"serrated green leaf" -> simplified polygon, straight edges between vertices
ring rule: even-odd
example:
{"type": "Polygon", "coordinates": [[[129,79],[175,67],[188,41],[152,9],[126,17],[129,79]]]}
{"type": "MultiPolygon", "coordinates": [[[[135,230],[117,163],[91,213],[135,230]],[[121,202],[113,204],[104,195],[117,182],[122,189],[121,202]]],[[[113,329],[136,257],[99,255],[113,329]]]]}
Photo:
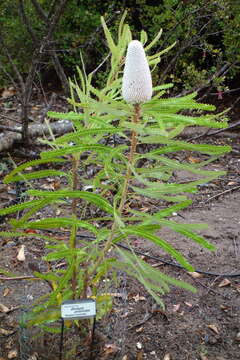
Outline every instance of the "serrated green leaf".
{"type": "Polygon", "coordinates": [[[19,220],[13,219],[12,219],[8,222],[11,224],[16,228],[18,227],[20,228],[28,219],[34,215],[41,209],[42,209],[52,203],[52,200],[50,199],[46,199],[42,200],[23,215],[19,220]]]}
{"type": "Polygon", "coordinates": [[[182,254],[181,254],[174,248],[168,243],[166,241],[155,235],[146,231],[140,230],[136,227],[132,230],[132,229],[125,228],[124,227],[123,232],[129,235],[131,235],[138,236],[142,238],[147,239],[159,246],[172,256],[183,266],[189,271],[194,271],[193,267],[189,263],[184,257],[182,254]]]}
{"type": "MultiPolygon", "coordinates": [[[[141,30],[140,35],[140,41],[144,47],[144,45],[145,45],[148,39],[147,33],[143,30],[141,30]]],[[[146,52],[146,47],[145,50],[146,52]]]]}
{"type": "Polygon", "coordinates": [[[42,170],[34,172],[27,173],[23,173],[19,175],[15,176],[14,175],[11,179],[11,182],[15,182],[23,180],[30,180],[39,179],[45,177],[63,176],[67,176],[67,174],[65,172],[51,169],[53,170],[42,170]]]}
{"type": "Polygon", "coordinates": [[[82,137],[90,135],[105,134],[110,134],[119,133],[125,129],[121,128],[123,129],[119,128],[110,127],[106,128],[93,128],[85,130],[81,130],[74,133],[70,133],[62,136],[56,139],[55,142],[57,144],[62,144],[66,142],[73,141],[82,137]]]}
{"type": "Polygon", "coordinates": [[[220,175],[224,175],[225,173],[226,172],[222,172],[216,173],[217,172],[212,172],[212,173],[205,177],[205,178],[189,182],[190,183],[178,184],[173,183],[169,184],[161,184],[154,182],[145,181],[145,184],[149,185],[148,186],[148,187],[144,189],[131,186],[134,190],[136,192],[143,195],[148,196],[152,196],[155,192],[155,196],[157,199],[159,195],[160,196],[164,194],[175,194],[185,192],[193,193],[197,191],[197,190],[196,186],[210,181],[214,179],[220,175]]]}
{"type": "Polygon", "coordinates": [[[175,160],[170,159],[166,157],[160,157],[159,155],[158,160],[168,167],[175,170],[185,170],[190,172],[194,174],[198,174],[204,176],[210,176],[217,177],[226,173],[224,172],[222,172],[206,170],[197,169],[196,166],[197,164],[200,168],[201,167],[201,163],[195,164],[191,164],[181,163],[175,160]]]}
{"type": "Polygon", "coordinates": [[[70,227],[76,225],[77,228],[84,228],[94,233],[98,232],[97,231],[95,227],[86,221],[78,220],[70,218],[64,218],[58,217],[60,218],[48,218],[40,220],[28,222],[22,225],[23,228],[36,229],[47,229],[51,228],[70,227]]]}
{"type": "Polygon", "coordinates": [[[53,261],[66,258],[72,258],[77,255],[81,255],[79,256],[84,257],[86,256],[86,252],[85,252],[81,249],[68,249],[66,250],[61,250],[56,252],[52,252],[45,256],[44,257],[45,260],[48,261],[53,261]]]}
{"type": "Polygon", "coordinates": [[[38,204],[39,204],[40,200],[32,200],[27,202],[21,203],[7,207],[3,209],[0,209],[0,216],[10,214],[19,211],[32,207],[38,204]]]}
{"type": "MultiPolygon", "coordinates": [[[[160,38],[162,34],[162,30],[163,31],[161,28],[160,30],[154,38],[145,48],[145,50],[146,52],[154,46],[160,38]]],[[[146,40],[147,42],[147,39],[146,40]]]]}
{"type": "Polygon", "coordinates": [[[114,212],[113,208],[109,202],[101,196],[97,194],[95,194],[85,191],[80,191],[60,190],[52,192],[53,191],[47,191],[29,190],[28,193],[29,195],[33,196],[49,198],[56,199],[67,197],[72,198],[80,198],[89,201],[89,202],[94,204],[109,213],[113,214],[114,212]]]}
{"type": "Polygon", "coordinates": [[[132,109],[129,105],[125,106],[122,105],[126,105],[119,102],[116,102],[116,104],[109,104],[98,102],[94,102],[93,100],[90,104],[88,103],[77,103],[70,100],[69,101],[69,102],[81,108],[85,109],[89,109],[89,111],[99,113],[106,113],[119,117],[124,117],[128,116],[132,114],[132,109]]]}
{"type": "Polygon", "coordinates": [[[160,86],[153,87],[153,91],[155,92],[156,91],[168,89],[173,87],[174,85],[171,83],[167,83],[169,84],[158,85],[160,86]]]}
{"type": "Polygon", "coordinates": [[[141,142],[144,143],[156,143],[165,144],[168,146],[162,148],[151,151],[142,155],[138,156],[138,158],[150,158],[152,155],[163,154],[170,152],[180,151],[184,150],[197,151],[205,154],[212,155],[221,155],[232,150],[230,146],[223,146],[204,144],[193,144],[181,141],[173,140],[165,138],[167,137],[159,136],[146,136],[145,138],[141,138],[141,142]]]}
{"type": "Polygon", "coordinates": [[[170,172],[168,168],[163,166],[164,167],[157,168],[159,167],[153,168],[139,168],[135,169],[136,173],[141,175],[146,178],[154,178],[166,181],[171,177],[172,173],[173,172],[170,172]]]}
{"type": "Polygon", "coordinates": [[[48,117],[49,117],[57,119],[70,120],[70,121],[73,120],[75,121],[84,120],[84,114],[80,113],[72,112],[73,111],[66,113],[54,112],[50,111],[47,113],[48,117]]]}
{"type": "Polygon", "coordinates": [[[56,310],[49,310],[42,312],[39,314],[32,314],[32,318],[31,319],[27,321],[27,327],[31,327],[35,325],[46,324],[59,320],[61,316],[60,309],[56,310]]]}
{"type": "Polygon", "coordinates": [[[51,159],[43,159],[33,160],[20,165],[14,169],[4,178],[3,182],[6,184],[10,183],[14,175],[24,170],[33,166],[42,164],[49,163],[49,162],[54,163],[64,162],[67,160],[61,159],[53,158],[51,159]]]}
{"type": "Polygon", "coordinates": [[[61,149],[44,152],[41,153],[41,158],[46,159],[51,159],[52,157],[68,155],[70,154],[83,152],[86,151],[91,151],[102,152],[106,153],[112,151],[112,148],[107,146],[98,144],[93,144],[95,145],[85,145],[71,146],[65,147],[61,149]]]}
{"type": "Polygon", "coordinates": [[[49,272],[45,274],[40,273],[36,271],[34,272],[34,276],[38,277],[38,278],[43,280],[57,282],[59,281],[59,277],[54,273],[53,272],[49,272]]]}
{"type": "Polygon", "coordinates": [[[171,216],[173,212],[178,212],[178,211],[183,209],[191,205],[192,201],[191,200],[187,200],[187,201],[182,202],[166,208],[155,213],[154,213],[153,217],[157,217],[159,219],[169,216],[171,216]]]}
{"type": "Polygon", "coordinates": [[[118,41],[120,42],[122,35],[124,27],[124,22],[125,20],[127,15],[127,11],[125,10],[123,14],[119,23],[118,30],[118,41]]]}
{"type": "Polygon", "coordinates": [[[5,237],[24,237],[39,238],[48,241],[57,242],[60,240],[51,236],[42,235],[42,234],[18,232],[0,232],[0,236],[5,237]]]}
{"type": "Polygon", "coordinates": [[[179,98],[175,97],[176,98],[160,99],[152,100],[142,105],[143,109],[143,110],[150,111],[158,111],[165,113],[165,112],[170,114],[182,110],[195,110],[193,109],[200,110],[204,110],[213,111],[216,109],[215,106],[208,104],[198,103],[192,98],[196,97],[197,93],[193,93],[186,96],[180,97],[179,98]]]}
{"type": "Polygon", "coordinates": [[[109,48],[111,51],[114,57],[118,58],[118,53],[117,48],[114,42],[110,32],[103,17],[101,17],[101,21],[105,35],[105,37],[106,37],[109,48]]]}
{"type": "MultiPolygon", "coordinates": [[[[141,265],[142,268],[149,279],[154,280],[156,284],[157,283],[161,280],[167,284],[169,283],[169,284],[180,287],[193,292],[196,293],[196,289],[192,286],[184,281],[178,280],[167,275],[154,268],[149,264],[145,262],[145,261],[138,257],[138,261],[141,265]]],[[[134,255],[129,252],[128,253],[128,257],[132,258],[134,261],[134,255]]],[[[126,250],[121,250],[121,252],[126,254],[126,250]]],[[[168,291],[167,287],[165,290],[168,291]]]]}
{"type": "MultiPolygon", "coordinates": [[[[19,276],[13,273],[8,270],[1,268],[0,269],[0,274],[2,274],[9,277],[14,277],[19,276]]],[[[1,232],[0,235],[1,237],[1,232]]]]}
{"type": "Polygon", "coordinates": [[[52,325],[52,327],[41,324],[37,325],[44,331],[52,334],[59,334],[61,333],[61,329],[60,325],[59,327],[53,327],[52,325]]]}
{"type": "Polygon", "coordinates": [[[175,42],[169,46],[161,51],[157,53],[153,54],[153,55],[148,57],[149,60],[153,59],[153,58],[162,56],[163,54],[169,51],[175,46],[177,42],[175,42]]]}
{"type": "Polygon", "coordinates": [[[158,220],[160,224],[169,228],[193,240],[197,243],[201,245],[202,247],[206,248],[211,251],[216,250],[215,246],[211,244],[205,239],[201,236],[191,231],[191,227],[195,229],[199,228],[198,225],[200,225],[200,229],[203,228],[205,224],[179,224],[173,221],[165,220],[166,219],[162,220],[158,220]]]}

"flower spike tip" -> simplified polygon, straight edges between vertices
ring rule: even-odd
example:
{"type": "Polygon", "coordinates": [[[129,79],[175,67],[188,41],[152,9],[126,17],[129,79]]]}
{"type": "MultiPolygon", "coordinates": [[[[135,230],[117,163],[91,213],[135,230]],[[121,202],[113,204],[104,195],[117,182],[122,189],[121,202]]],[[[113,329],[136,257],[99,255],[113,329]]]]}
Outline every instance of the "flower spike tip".
{"type": "Polygon", "coordinates": [[[134,40],[129,43],[127,51],[123,76],[122,93],[124,99],[127,103],[138,104],[146,102],[150,100],[152,96],[152,81],[150,69],[148,63],[143,46],[141,42],[137,40],[134,40]]]}

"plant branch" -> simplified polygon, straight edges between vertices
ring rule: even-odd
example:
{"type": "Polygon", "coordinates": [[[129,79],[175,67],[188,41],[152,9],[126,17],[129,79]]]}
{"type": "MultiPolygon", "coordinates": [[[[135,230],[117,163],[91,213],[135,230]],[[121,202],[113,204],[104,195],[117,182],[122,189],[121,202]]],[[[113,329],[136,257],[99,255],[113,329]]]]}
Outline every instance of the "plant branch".
{"type": "MultiPolygon", "coordinates": [[[[72,186],[72,190],[74,191],[78,189],[78,175],[79,159],[79,155],[77,154],[78,155],[73,155],[72,160],[72,182],[73,180],[72,186]]],[[[77,256],[74,256],[74,268],[73,272],[72,279],[71,278],[72,284],[73,298],[77,297],[76,296],[77,282],[77,270],[76,268],[77,256]]],[[[76,247],[76,230],[75,223],[72,227],[71,235],[70,240],[70,247],[73,249],[77,248],[76,247]]],[[[73,197],[72,202],[72,215],[75,220],[77,217],[77,205],[78,199],[73,197]]]]}
{"type": "MultiPolygon", "coordinates": [[[[65,94],[68,95],[69,93],[69,86],[67,77],[60,62],[55,49],[51,49],[51,51],[50,55],[54,64],[55,69],[58,76],[62,84],[65,94]]],[[[51,21],[51,17],[48,17],[45,13],[39,2],[35,0],[31,0],[40,19],[43,20],[47,28],[49,27],[51,21]]]]}
{"type": "Polygon", "coordinates": [[[26,14],[25,12],[23,0],[19,0],[19,11],[22,18],[22,20],[25,26],[32,39],[33,43],[37,43],[37,39],[31,26],[29,19],[26,14]]]}
{"type": "MultiPolygon", "coordinates": [[[[0,44],[2,45],[2,49],[5,52],[9,62],[10,63],[15,74],[18,80],[22,91],[26,90],[25,89],[25,86],[23,78],[14,62],[6,45],[4,42],[2,37],[0,37],[0,44]]],[[[4,71],[10,79],[13,84],[17,89],[18,87],[15,81],[11,76],[11,75],[4,71]]],[[[1,65],[1,68],[4,69],[3,65],[1,65]]]]}
{"type": "MultiPolygon", "coordinates": [[[[123,211],[127,196],[128,189],[131,176],[131,169],[134,162],[134,156],[136,151],[137,141],[137,134],[135,130],[133,130],[131,136],[131,144],[129,153],[128,158],[128,162],[127,169],[123,186],[121,198],[120,203],[118,210],[118,211],[121,216],[122,211],[123,211]]],[[[117,227],[117,223],[115,220],[112,226],[110,235],[106,242],[101,254],[93,267],[92,271],[90,272],[94,273],[97,268],[101,263],[112,244],[113,236],[115,231],[117,227]]],[[[135,124],[137,124],[140,120],[141,109],[140,104],[135,104],[134,107],[134,115],[131,121],[135,124]]]]}
{"type": "MultiPolygon", "coordinates": [[[[129,154],[128,159],[128,163],[127,172],[125,177],[125,181],[123,187],[122,196],[119,207],[119,213],[121,214],[124,207],[127,195],[128,188],[131,175],[131,168],[133,164],[134,160],[134,156],[136,151],[137,141],[137,134],[135,130],[132,131],[131,140],[131,145],[129,154]]],[[[140,113],[141,109],[139,104],[136,104],[134,108],[135,112],[133,118],[133,123],[136,124],[139,122],[140,118],[140,113]]]]}
{"type": "Polygon", "coordinates": [[[31,0],[32,3],[35,8],[36,11],[41,19],[45,22],[46,20],[47,18],[48,20],[47,16],[43,10],[39,2],[35,0],[31,0]]]}

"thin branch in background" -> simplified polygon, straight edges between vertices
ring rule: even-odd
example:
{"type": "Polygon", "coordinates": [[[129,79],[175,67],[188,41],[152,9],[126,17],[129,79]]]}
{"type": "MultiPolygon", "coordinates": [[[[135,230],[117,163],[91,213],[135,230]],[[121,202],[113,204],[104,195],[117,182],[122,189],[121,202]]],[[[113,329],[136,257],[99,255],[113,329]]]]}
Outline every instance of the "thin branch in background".
{"type": "Polygon", "coordinates": [[[48,21],[48,18],[43,9],[40,5],[38,1],[34,0],[31,0],[31,1],[37,12],[40,18],[45,22],[47,19],[48,21]]]}
{"type": "MultiPolygon", "coordinates": [[[[25,90],[24,80],[13,60],[8,49],[8,48],[4,42],[2,37],[0,37],[0,43],[2,46],[2,51],[4,51],[13,70],[18,80],[20,86],[23,92],[24,88],[25,90]]],[[[12,82],[16,88],[18,88],[17,83],[12,78],[12,82]]]]}
{"type": "Polygon", "coordinates": [[[58,2],[58,0],[53,0],[48,14],[48,19],[50,19],[54,13],[58,2]]]}
{"type": "MultiPolygon", "coordinates": [[[[205,84],[201,86],[197,86],[189,90],[185,90],[176,96],[179,97],[180,97],[188,94],[193,92],[197,92],[201,91],[206,88],[209,88],[209,92],[213,87],[211,84],[215,78],[225,75],[228,71],[229,72],[234,63],[226,63],[212,75],[207,79],[205,84]]],[[[198,101],[200,101],[207,96],[208,92],[204,94],[203,95],[202,97],[198,98],[198,101]]]]}
{"type": "MultiPolygon", "coordinates": [[[[226,128],[222,128],[218,130],[210,132],[212,131],[209,129],[205,132],[204,133],[194,137],[190,138],[189,141],[195,140],[203,137],[212,136],[222,133],[228,132],[228,131],[238,127],[240,126],[240,120],[236,122],[235,123],[230,125],[226,128]]],[[[239,96],[238,101],[240,98],[239,96]]]]}
{"type": "MultiPolygon", "coordinates": [[[[53,46],[52,50],[51,55],[54,65],[56,72],[60,80],[65,93],[67,96],[69,93],[69,86],[67,77],[65,73],[54,48],[53,46]]],[[[39,17],[45,24],[47,28],[50,26],[51,18],[46,15],[43,9],[39,3],[39,2],[35,0],[31,0],[32,3],[39,17]]],[[[50,39],[49,37],[49,43],[50,41],[51,37],[50,39]]]]}
{"type": "MultiPolygon", "coordinates": [[[[28,141],[28,127],[29,121],[28,116],[29,108],[28,110],[30,100],[32,93],[33,83],[39,62],[41,58],[43,53],[43,49],[47,46],[50,40],[58,22],[60,18],[63,13],[64,8],[68,0],[62,0],[58,2],[58,6],[55,7],[55,11],[50,19],[45,31],[40,42],[38,42],[38,46],[35,49],[32,56],[32,60],[28,74],[25,83],[25,87],[23,95],[22,112],[21,116],[22,122],[22,130],[23,140],[26,144],[28,141]]],[[[23,16],[22,17],[23,22],[30,35],[32,39],[36,38],[30,25],[30,22],[25,13],[23,0],[20,0],[20,10],[23,16]]]]}
{"type": "Polygon", "coordinates": [[[204,200],[204,203],[206,203],[216,198],[220,197],[220,196],[225,194],[239,189],[240,187],[240,185],[237,186],[232,188],[221,192],[210,197],[208,199],[204,200]]]}
{"type": "Polygon", "coordinates": [[[109,58],[111,55],[111,53],[109,53],[103,60],[91,73],[91,75],[94,75],[104,64],[109,58]]]}
{"type": "Polygon", "coordinates": [[[15,89],[18,89],[19,88],[17,83],[16,83],[14,79],[9,72],[7,72],[4,66],[0,63],[0,68],[5,75],[10,81],[13,85],[15,89]]]}
{"type": "Polygon", "coordinates": [[[22,18],[22,20],[26,27],[28,32],[30,35],[34,44],[38,43],[37,42],[37,39],[34,33],[30,23],[29,19],[26,15],[25,9],[24,6],[23,0],[19,0],[19,11],[22,18]]]}
{"type": "MultiPolygon", "coordinates": [[[[223,94],[227,94],[236,92],[240,91],[240,88],[237,88],[233,89],[222,91],[223,94]]],[[[209,95],[218,95],[218,93],[209,93],[209,95]]]]}
{"type": "Polygon", "coordinates": [[[3,118],[7,119],[8,120],[16,123],[21,124],[21,122],[9,116],[7,116],[1,113],[0,118],[0,119],[3,118]]]}
{"type": "Polygon", "coordinates": [[[44,102],[47,107],[48,103],[48,102],[46,94],[42,83],[40,74],[38,72],[36,75],[38,78],[39,87],[35,81],[35,85],[36,89],[40,92],[38,93],[42,93],[44,98],[44,102]]]}

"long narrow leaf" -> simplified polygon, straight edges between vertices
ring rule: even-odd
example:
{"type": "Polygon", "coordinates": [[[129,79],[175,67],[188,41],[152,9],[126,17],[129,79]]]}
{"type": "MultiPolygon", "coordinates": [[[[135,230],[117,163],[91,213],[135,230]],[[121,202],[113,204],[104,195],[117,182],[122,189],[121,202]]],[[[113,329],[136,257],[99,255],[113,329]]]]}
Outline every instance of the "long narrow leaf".
{"type": "Polygon", "coordinates": [[[172,256],[183,266],[189,271],[194,271],[194,269],[184,257],[183,255],[182,255],[174,248],[168,243],[166,241],[155,235],[146,231],[141,230],[137,229],[137,226],[134,230],[126,228],[124,228],[124,232],[129,235],[133,235],[141,237],[145,239],[147,239],[159,246],[172,256]]]}
{"type": "Polygon", "coordinates": [[[89,201],[89,202],[94,204],[104,210],[112,214],[114,213],[114,210],[110,203],[100,195],[91,193],[86,191],[73,191],[65,190],[51,191],[47,191],[29,190],[28,193],[29,195],[48,198],[56,199],[69,197],[70,198],[79,198],[89,201]]]}
{"type": "Polygon", "coordinates": [[[28,222],[23,225],[24,228],[35,229],[47,229],[52,228],[69,227],[75,225],[79,228],[84,228],[94,233],[98,232],[97,231],[95,227],[86,221],[71,219],[73,218],[48,218],[40,220],[28,222]]]}
{"type": "Polygon", "coordinates": [[[50,162],[53,163],[65,162],[67,160],[55,158],[50,158],[52,159],[43,159],[33,160],[20,165],[11,171],[4,179],[4,183],[7,184],[11,182],[14,175],[19,173],[23,170],[31,167],[37,165],[48,163],[50,162]]]}

